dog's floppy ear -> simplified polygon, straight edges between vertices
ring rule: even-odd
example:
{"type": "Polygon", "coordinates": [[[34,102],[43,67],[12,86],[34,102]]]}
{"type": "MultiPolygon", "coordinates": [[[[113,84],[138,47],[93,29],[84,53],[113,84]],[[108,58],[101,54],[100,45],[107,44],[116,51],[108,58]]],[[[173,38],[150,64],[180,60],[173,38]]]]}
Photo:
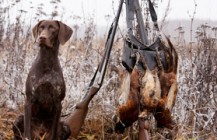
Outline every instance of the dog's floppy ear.
{"type": "Polygon", "coordinates": [[[34,26],[32,30],[34,39],[36,39],[38,35],[38,27],[43,20],[40,21],[34,26]]]}
{"type": "Polygon", "coordinates": [[[58,38],[61,45],[65,44],[66,42],[67,41],[68,41],[71,36],[73,32],[73,30],[71,28],[60,21],[58,21],[60,27],[59,30],[58,38]]]}

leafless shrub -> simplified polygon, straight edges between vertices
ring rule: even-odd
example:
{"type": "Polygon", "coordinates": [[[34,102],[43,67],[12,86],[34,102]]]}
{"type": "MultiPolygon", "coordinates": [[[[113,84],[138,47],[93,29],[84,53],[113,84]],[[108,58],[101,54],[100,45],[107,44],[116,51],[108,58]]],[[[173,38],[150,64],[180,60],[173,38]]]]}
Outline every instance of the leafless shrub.
{"type": "MultiPolygon", "coordinates": [[[[190,47],[184,40],[184,28],[177,28],[178,33],[175,42],[180,57],[178,82],[179,80],[179,91],[173,113],[174,119],[177,123],[179,129],[170,131],[174,134],[174,139],[214,139],[217,135],[217,94],[217,88],[216,84],[217,80],[217,40],[216,42],[217,32],[216,27],[208,27],[208,24],[198,27],[197,38],[197,43],[193,44],[190,52],[190,47]]],[[[40,4],[35,7],[37,11],[29,23],[25,23],[26,19],[25,15],[26,11],[22,10],[18,13],[15,22],[10,21],[11,16],[8,12],[9,8],[7,6],[3,7],[1,3],[5,0],[0,0],[0,73],[1,77],[0,82],[0,106],[1,110],[0,121],[0,139],[11,139],[13,135],[11,129],[11,125],[16,116],[22,113],[23,107],[23,102],[25,95],[25,82],[28,71],[37,52],[38,48],[33,47],[35,43],[31,36],[31,23],[39,20],[41,16],[45,16],[55,18],[60,14],[56,5],[61,1],[57,0],[52,0],[54,11],[52,15],[47,15],[43,10],[43,4],[40,4]]],[[[93,18],[89,18],[83,23],[85,27],[84,38],[78,38],[75,32],[81,32],[81,25],[74,25],[74,31],[76,38],[71,42],[60,48],[60,59],[63,70],[64,76],[67,86],[67,95],[63,103],[63,114],[66,115],[71,113],[75,104],[82,98],[91,79],[103,55],[105,43],[105,38],[96,38],[96,24],[93,18]]],[[[119,81],[116,73],[110,71],[110,67],[108,67],[103,86],[97,95],[90,104],[90,110],[84,125],[80,134],[79,139],[137,139],[137,126],[136,124],[130,128],[122,135],[118,135],[113,132],[114,124],[111,117],[116,113],[116,106],[118,98],[118,89],[119,81]]],[[[113,48],[109,64],[119,65],[121,61],[122,50],[123,44],[121,35],[116,41],[113,48]]],[[[154,119],[150,119],[151,126],[149,131],[151,135],[151,139],[166,139],[169,130],[156,128],[154,119]]],[[[14,1],[13,7],[16,3],[20,3],[22,0],[14,1]]],[[[77,20],[81,20],[81,17],[77,17],[77,20]]]]}
{"type": "Polygon", "coordinates": [[[170,5],[171,1],[169,0],[167,4],[166,10],[165,10],[163,18],[161,22],[160,30],[162,30],[166,24],[166,18],[168,17],[170,9],[170,5]]]}
{"type": "Polygon", "coordinates": [[[174,30],[177,31],[178,35],[174,37],[176,44],[177,42],[176,46],[180,47],[184,47],[185,45],[184,32],[185,34],[184,27],[180,26],[174,30]]]}
{"type": "Polygon", "coordinates": [[[179,92],[174,114],[178,121],[182,124],[180,129],[181,129],[185,137],[190,137],[200,139],[206,139],[211,138],[211,134],[216,134],[216,124],[215,120],[216,114],[216,101],[215,103],[216,98],[215,94],[217,89],[216,83],[217,77],[216,75],[217,65],[215,61],[216,59],[217,50],[212,38],[203,37],[200,41],[201,41],[200,46],[196,45],[192,46],[192,55],[185,55],[190,53],[183,49],[181,53],[179,51],[181,60],[179,65],[179,92]]]}
{"type": "Polygon", "coordinates": [[[191,22],[190,23],[190,44],[191,42],[190,46],[193,42],[193,21],[194,23],[196,13],[197,5],[196,1],[194,0],[194,10],[192,14],[192,16],[189,11],[187,12],[189,16],[191,22]]]}

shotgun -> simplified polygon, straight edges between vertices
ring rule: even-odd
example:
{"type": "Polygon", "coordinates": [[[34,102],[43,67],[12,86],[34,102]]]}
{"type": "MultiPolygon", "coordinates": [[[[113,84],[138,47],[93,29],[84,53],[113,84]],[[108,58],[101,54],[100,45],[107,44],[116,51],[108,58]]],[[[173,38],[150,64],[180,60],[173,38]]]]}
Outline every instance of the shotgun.
{"type": "Polygon", "coordinates": [[[71,137],[76,138],[78,135],[83,124],[85,119],[88,112],[88,106],[90,102],[92,99],[100,89],[102,85],[109,59],[111,51],[113,44],[116,31],[118,24],[119,19],[122,7],[124,0],[120,0],[118,11],[116,16],[112,24],[108,33],[107,40],[106,40],[104,56],[103,56],[102,60],[98,66],[98,67],[89,85],[86,93],[84,97],[80,102],[75,105],[75,109],[73,113],[70,116],[68,120],[66,120],[66,125],[67,123],[70,128],[71,132],[71,137]]]}

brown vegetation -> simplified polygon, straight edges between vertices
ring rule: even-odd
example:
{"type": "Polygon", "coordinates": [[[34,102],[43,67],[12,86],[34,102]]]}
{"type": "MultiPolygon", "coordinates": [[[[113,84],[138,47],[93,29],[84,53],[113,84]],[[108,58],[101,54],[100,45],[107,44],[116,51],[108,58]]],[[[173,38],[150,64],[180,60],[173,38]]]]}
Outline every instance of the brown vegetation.
{"type": "MultiPolygon", "coordinates": [[[[173,119],[178,125],[178,130],[157,129],[154,117],[150,117],[150,127],[149,131],[152,140],[156,140],[169,138],[178,139],[215,139],[217,136],[217,94],[217,62],[217,54],[216,27],[209,27],[207,23],[198,27],[197,37],[191,49],[184,39],[185,33],[183,30],[177,30],[179,36],[173,41],[178,52],[179,58],[179,66],[177,79],[179,84],[177,98],[172,113],[173,119]]],[[[3,7],[2,0],[0,2],[0,65],[0,108],[1,112],[0,117],[0,139],[9,140],[13,138],[12,125],[16,117],[22,114],[25,94],[24,85],[27,73],[38,50],[32,47],[33,41],[31,35],[31,23],[25,23],[25,11],[18,12],[15,22],[10,22],[10,17],[8,13],[9,7],[3,7]]],[[[97,65],[102,57],[105,38],[100,39],[95,36],[96,31],[95,24],[93,20],[86,21],[85,38],[79,38],[75,41],[74,39],[61,48],[59,56],[66,84],[66,97],[63,103],[62,119],[66,119],[73,110],[75,104],[82,98],[89,83],[93,75],[97,65]]],[[[126,131],[122,136],[114,133],[114,124],[111,117],[116,113],[116,109],[118,98],[118,87],[120,83],[116,73],[112,72],[109,67],[102,87],[97,96],[91,102],[89,112],[84,125],[77,139],[137,139],[137,127],[136,123],[126,131]]],[[[109,64],[118,66],[120,63],[121,50],[123,46],[120,33],[113,48],[109,64]]],[[[34,19],[38,20],[43,13],[41,5],[37,5],[39,10],[34,19]]],[[[54,18],[58,12],[53,12],[52,16],[47,18],[54,18]]],[[[81,31],[79,27],[77,32],[81,31]]],[[[18,3],[21,1],[15,1],[18,3]]]]}

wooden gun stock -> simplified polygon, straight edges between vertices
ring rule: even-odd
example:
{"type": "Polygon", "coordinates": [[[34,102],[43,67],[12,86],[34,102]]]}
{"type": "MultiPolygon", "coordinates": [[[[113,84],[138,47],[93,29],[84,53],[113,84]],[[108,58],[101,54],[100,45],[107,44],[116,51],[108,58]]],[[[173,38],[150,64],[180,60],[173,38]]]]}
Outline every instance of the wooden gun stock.
{"type": "Polygon", "coordinates": [[[98,92],[99,88],[93,87],[91,87],[88,91],[86,95],[85,96],[82,101],[76,104],[74,112],[73,112],[68,120],[66,120],[66,125],[67,123],[70,128],[71,132],[71,137],[76,138],[78,135],[83,124],[88,112],[88,106],[90,102],[94,96],[98,92]]]}

